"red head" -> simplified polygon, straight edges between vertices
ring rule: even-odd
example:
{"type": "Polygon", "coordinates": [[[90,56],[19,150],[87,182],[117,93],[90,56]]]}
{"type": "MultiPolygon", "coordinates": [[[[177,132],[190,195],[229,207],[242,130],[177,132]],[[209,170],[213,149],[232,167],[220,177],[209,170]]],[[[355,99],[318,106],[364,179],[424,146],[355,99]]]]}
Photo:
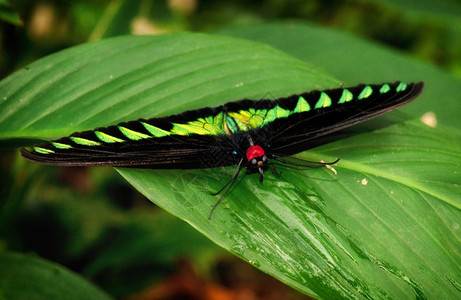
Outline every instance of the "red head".
{"type": "Polygon", "coordinates": [[[265,153],[261,146],[257,145],[253,145],[255,146],[250,146],[247,151],[246,154],[248,161],[250,161],[255,158],[264,156],[265,154],[265,153]]]}
{"type": "Polygon", "coordinates": [[[260,174],[260,180],[262,183],[263,175],[263,169],[268,160],[268,159],[262,147],[258,145],[253,145],[248,148],[246,154],[249,164],[247,165],[247,169],[251,172],[259,172],[260,174]]]}

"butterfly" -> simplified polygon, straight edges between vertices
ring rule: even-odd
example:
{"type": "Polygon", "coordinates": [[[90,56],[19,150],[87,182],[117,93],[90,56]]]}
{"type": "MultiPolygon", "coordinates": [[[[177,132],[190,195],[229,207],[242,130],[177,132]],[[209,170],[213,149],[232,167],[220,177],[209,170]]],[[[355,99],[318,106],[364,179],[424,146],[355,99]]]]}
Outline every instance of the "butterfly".
{"type": "MultiPolygon", "coordinates": [[[[208,168],[236,165],[236,169],[231,179],[222,190],[225,194],[244,167],[248,173],[258,173],[262,183],[264,172],[271,166],[271,160],[277,160],[287,163],[294,163],[283,158],[310,149],[316,139],[345,128],[379,116],[406,104],[416,98],[424,88],[424,82],[412,83],[395,82],[379,84],[363,84],[352,87],[312,91],[274,100],[243,100],[229,103],[216,107],[208,107],[164,117],[131,121],[87,131],[73,133],[69,136],[21,149],[22,156],[32,161],[49,165],[70,166],[106,166],[139,167],[158,169],[185,169],[208,168]]],[[[211,214],[223,197],[212,208],[211,214]]],[[[328,165],[336,162],[320,163],[328,165]]]]}

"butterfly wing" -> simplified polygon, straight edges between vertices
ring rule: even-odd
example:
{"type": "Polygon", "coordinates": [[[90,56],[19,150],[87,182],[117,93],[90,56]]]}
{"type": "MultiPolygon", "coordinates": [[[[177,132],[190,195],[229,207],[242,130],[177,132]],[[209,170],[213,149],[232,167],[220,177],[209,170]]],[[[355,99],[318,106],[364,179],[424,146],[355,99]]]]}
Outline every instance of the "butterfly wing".
{"type": "MultiPolygon", "coordinates": [[[[376,117],[406,104],[416,98],[423,91],[424,82],[408,84],[398,82],[393,84],[367,85],[361,85],[351,88],[343,88],[324,91],[317,91],[301,95],[311,108],[307,111],[293,114],[286,118],[277,119],[261,129],[261,133],[267,141],[271,153],[281,156],[291,155],[312,147],[313,140],[331,133],[376,117]]],[[[289,102],[299,101],[299,95],[298,99],[290,97],[285,105],[293,108],[294,104],[289,102]]]]}
{"type": "MultiPolygon", "coordinates": [[[[45,164],[67,166],[113,166],[136,167],[189,169],[215,167],[235,164],[238,162],[231,139],[226,135],[199,134],[186,129],[180,134],[172,134],[172,120],[181,119],[180,115],[170,117],[147,120],[142,119],[90,131],[78,132],[60,139],[32,146],[31,149],[21,149],[22,156],[30,160],[45,164]]],[[[208,113],[209,108],[204,111],[194,111],[198,114],[208,113]]]]}

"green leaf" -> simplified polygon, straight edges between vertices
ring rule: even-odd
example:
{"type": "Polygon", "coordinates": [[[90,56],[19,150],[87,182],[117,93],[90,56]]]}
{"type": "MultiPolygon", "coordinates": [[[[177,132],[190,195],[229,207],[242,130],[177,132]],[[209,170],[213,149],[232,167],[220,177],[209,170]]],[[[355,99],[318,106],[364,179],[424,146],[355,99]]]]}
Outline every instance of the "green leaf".
{"type": "MultiPolygon", "coordinates": [[[[343,159],[335,166],[338,175],[327,169],[297,170],[281,169],[281,178],[267,172],[263,186],[254,175],[243,178],[216,210],[211,221],[206,218],[217,198],[208,193],[219,189],[230,179],[234,168],[221,168],[204,170],[162,170],[116,169],[130,182],[151,200],[173,214],[183,219],[219,245],[259,268],[309,295],[330,299],[345,298],[458,298],[461,289],[458,269],[460,241],[459,235],[461,147],[459,130],[432,129],[416,121],[412,121],[326,145],[302,154],[303,159],[330,161],[339,156],[343,159]]],[[[72,48],[40,61],[0,82],[0,95],[5,95],[0,107],[7,114],[0,116],[0,136],[4,138],[65,135],[72,131],[89,129],[139,117],[153,117],[244,98],[260,99],[268,92],[277,97],[317,88],[326,88],[336,85],[336,81],[311,66],[264,45],[216,36],[184,33],[157,37],[132,37],[118,38],[72,48]]],[[[339,36],[346,49],[360,50],[369,58],[380,53],[377,47],[339,33],[322,30],[323,38],[308,41],[309,27],[298,26],[292,31],[281,25],[245,29],[262,40],[264,35],[280,46],[285,43],[293,48],[289,50],[309,53],[308,42],[315,44],[316,53],[342,72],[344,78],[353,78],[361,64],[350,65],[344,57],[328,56],[329,51],[342,50],[331,38],[339,36]]],[[[368,64],[363,68],[374,74],[373,81],[402,79],[402,69],[410,75],[415,67],[402,55],[398,61],[384,61],[379,64],[368,64]],[[379,80],[381,71],[386,74],[379,80]]],[[[443,86],[448,94],[454,93],[452,85],[443,86]]]]}
{"type": "Polygon", "coordinates": [[[409,18],[416,17],[419,19],[436,21],[437,23],[442,24],[457,30],[461,29],[461,21],[459,17],[461,13],[461,6],[458,1],[448,0],[441,1],[433,0],[409,0],[405,1],[391,0],[367,0],[367,2],[374,3],[383,7],[390,7],[401,13],[407,14],[409,18]]]}
{"type": "Polygon", "coordinates": [[[231,169],[224,176],[217,171],[142,170],[119,169],[120,173],[139,190],[160,206],[185,220],[216,243],[257,267],[309,295],[328,299],[347,298],[432,298],[439,296],[445,299],[455,298],[458,293],[459,272],[457,268],[459,243],[460,195],[460,135],[452,135],[431,129],[417,121],[400,126],[393,126],[379,132],[356,137],[303,153],[302,158],[313,160],[332,160],[339,154],[342,160],[335,166],[338,176],[327,170],[294,171],[283,169],[281,178],[266,174],[264,185],[260,185],[257,178],[245,178],[217,210],[210,223],[206,218],[213,203],[210,199],[209,191],[219,189],[231,175],[231,169]]]}
{"type": "Polygon", "coordinates": [[[62,299],[64,295],[66,299],[111,299],[109,296],[82,278],[58,265],[36,257],[32,257],[20,254],[4,253],[0,253],[0,298],[5,299],[62,299]]]}

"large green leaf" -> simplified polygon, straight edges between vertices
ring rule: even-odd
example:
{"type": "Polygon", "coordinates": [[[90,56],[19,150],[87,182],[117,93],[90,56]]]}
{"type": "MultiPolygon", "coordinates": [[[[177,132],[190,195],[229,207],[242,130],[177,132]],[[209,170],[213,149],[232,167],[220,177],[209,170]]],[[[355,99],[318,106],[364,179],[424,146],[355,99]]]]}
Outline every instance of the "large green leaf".
{"type": "MultiPolygon", "coordinates": [[[[460,176],[461,158],[458,132],[450,133],[428,127],[414,121],[327,145],[303,154],[303,158],[329,161],[339,156],[343,159],[335,166],[338,176],[328,169],[300,170],[281,169],[281,178],[268,173],[262,186],[254,176],[245,177],[218,208],[210,222],[206,217],[217,198],[210,196],[208,192],[221,188],[232,174],[233,168],[202,170],[157,170],[117,169],[123,176],[155,203],[183,219],[216,243],[264,271],[310,295],[325,298],[456,298],[460,292],[459,262],[460,176]]],[[[4,138],[59,135],[139,117],[151,117],[243,98],[259,98],[268,92],[277,97],[315,88],[333,87],[337,82],[306,64],[263,45],[216,36],[192,34],[175,34],[161,37],[134,37],[118,38],[73,48],[37,62],[0,83],[0,91],[4,100],[0,107],[7,114],[0,116],[0,135],[4,138]]],[[[307,42],[299,27],[295,35],[287,30],[282,38],[299,51],[307,42]]],[[[402,57],[392,73],[392,60],[387,62],[389,79],[403,79],[397,71],[412,68],[412,62],[402,57]]],[[[326,50],[331,36],[326,29],[322,39],[309,41],[326,50]]],[[[355,66],[346,66],[344,60],[330,57],[340,67],[353,75],[355,66]]],[[[361,42],[363,51],[372,54],[375,48],[361,42]]],[[[260,35],[272,36],[270,30],[259,30],[260,35]]]]}
{"type": "Polygon", "coordinates": [[[223,176],[216,171],[206,174],[201,171],[182,171],[179,179],[178,171],[130,170],[119,170],[134,186],[164,208],[188,222],[215,242],[263,270],[302,291],[328,299],[343,298],[433,298],[440,296],[445,299],[456,298],[459,293],[458,286],[459,244],[460,192],[460,136],[445,134],[414,121],[403,126],[393,126],[379,132],[322,147],[304,154],[302,158],[332,160],[339,154],[342,159],[335,168],[338,172],[337,176],[326,170],[297,171],[282,170],[282,177],[266,176],[266,183],[262,187],[256,178],[243,180],[215,213],[211,223],[206,219],[211,203],[207,191],[220,188],[223,176]],[[164,185],[165,178],[173,184],[164,185]],[[184,184],[195,181],[196,185],[184,184]]]}
{"type": "Polygon", "coordinates": [[[77,275],[59,266],[39,258],[19,254],[5,253],[0,253],[0,298],[5,299],[104,299],[111,299],[110,297],[77,275]]]}

